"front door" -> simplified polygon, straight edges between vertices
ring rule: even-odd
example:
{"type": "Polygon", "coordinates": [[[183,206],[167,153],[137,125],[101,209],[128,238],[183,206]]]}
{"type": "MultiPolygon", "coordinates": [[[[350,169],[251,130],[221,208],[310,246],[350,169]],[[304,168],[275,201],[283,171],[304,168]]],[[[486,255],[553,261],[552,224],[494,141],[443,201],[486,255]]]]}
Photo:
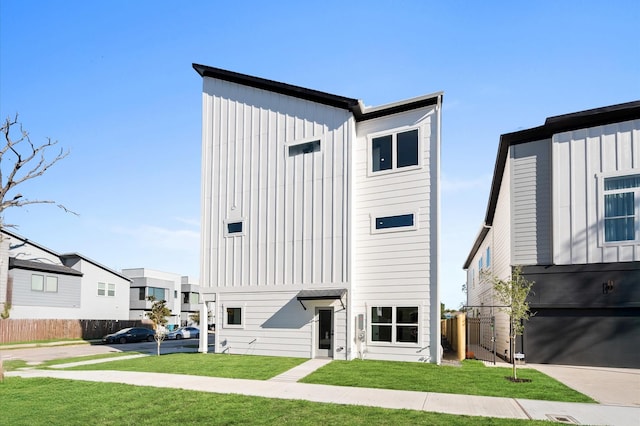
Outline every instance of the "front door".
{"type": "Polygon", "coordinates": [[[316,357],[333,357],[333,309],[321,308],[317,308],[316,312],[317,314],[316,352],[316,357]]]}

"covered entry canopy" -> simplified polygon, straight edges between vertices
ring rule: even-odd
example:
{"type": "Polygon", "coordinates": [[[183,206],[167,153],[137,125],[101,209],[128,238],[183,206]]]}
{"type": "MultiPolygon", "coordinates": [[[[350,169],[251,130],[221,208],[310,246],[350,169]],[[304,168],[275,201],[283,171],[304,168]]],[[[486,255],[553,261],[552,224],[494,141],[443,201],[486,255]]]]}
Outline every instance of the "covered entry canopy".
{"type": "Polygon", "coordinates": [[[298,293],[297,299],[301,304],[306,311],[306,308],[303,302],[305,300],[340,300],[341,303],[344,309],[345,307],[341,297],[348,291],[344,288],[337,289],[329,289],[307,290],[303,290],[298,293]]]}

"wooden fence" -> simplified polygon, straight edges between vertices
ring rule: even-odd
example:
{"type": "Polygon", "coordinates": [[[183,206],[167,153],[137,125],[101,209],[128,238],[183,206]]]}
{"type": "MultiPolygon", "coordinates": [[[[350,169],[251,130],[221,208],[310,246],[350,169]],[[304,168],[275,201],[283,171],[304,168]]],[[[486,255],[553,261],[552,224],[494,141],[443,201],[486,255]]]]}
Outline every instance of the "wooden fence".
{"type": "Polygon", "coordinates": [[[140,326],[148,328],[152,328],[152,324],[147,321],[135,320],[73,320],[51,319],[5,319],[0,321],[0,343],[20,343],[44,340],[67,339],[82,339],[86,340],[99,339],[105,335],[119,330],[123,328],[140,326]]]}

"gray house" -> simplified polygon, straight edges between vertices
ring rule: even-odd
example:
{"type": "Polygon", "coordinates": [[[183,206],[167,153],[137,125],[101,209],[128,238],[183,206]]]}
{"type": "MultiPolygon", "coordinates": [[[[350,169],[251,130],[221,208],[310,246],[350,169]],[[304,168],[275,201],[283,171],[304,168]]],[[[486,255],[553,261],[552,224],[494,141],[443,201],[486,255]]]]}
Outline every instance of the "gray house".
{"type": "MultiPolygon", "coordinates": [[[[496,351],[510,358],[507,319],[497,309],[491,286],[480,277],[483,270],[502,278],[508,277],[514,266],[521,266],[525,277],[535,283],[529,301],[535,316],[526,323],[524,336],[517,344],[528,362],[640,368],[640,358],[637,351],[640,346],[640,283],[640,101],[627,103],[548,118],[543,126],[501,135],[485,220],[464,264],[467,274],[468,304],[470,317],[491,317],[495,319],[496,351]]],[[[485,347],[494,342],[484,341],[485,347]]]]}

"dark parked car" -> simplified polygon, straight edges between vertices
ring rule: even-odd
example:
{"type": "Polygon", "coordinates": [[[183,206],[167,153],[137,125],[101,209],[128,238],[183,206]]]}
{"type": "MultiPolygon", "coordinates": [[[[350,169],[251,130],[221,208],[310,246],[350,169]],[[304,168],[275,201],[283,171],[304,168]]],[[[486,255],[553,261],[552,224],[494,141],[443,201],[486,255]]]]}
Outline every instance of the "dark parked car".
{"type": "Polygon", "coordinates": [[[124,343],[145,341],[153,341],[154,339],[155,331],[150,329],[144,328],[134,327],[132,328],[127,328],[120,330],[115,333],[110,334],[106,335],[102,338],[102,343],[124,343]]]}

